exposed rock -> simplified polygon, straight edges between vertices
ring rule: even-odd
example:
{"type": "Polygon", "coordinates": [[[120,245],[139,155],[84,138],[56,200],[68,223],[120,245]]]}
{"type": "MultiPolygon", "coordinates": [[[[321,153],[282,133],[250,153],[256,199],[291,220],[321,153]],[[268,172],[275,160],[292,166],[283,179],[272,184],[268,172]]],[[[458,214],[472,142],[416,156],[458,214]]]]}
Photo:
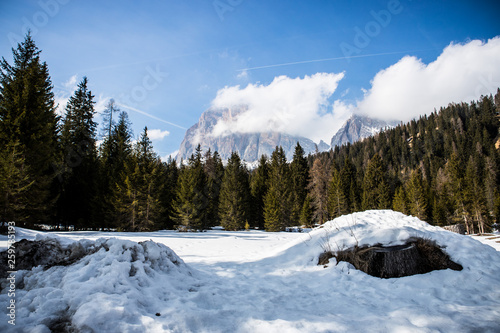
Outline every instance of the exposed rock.
{"type": "Polygon", "coordinates": [[[332,138],[330,146],[332,147],[344,145],[348,143],[353,143],[372,136],[383,130],[392,128],[398,125],[400,123],[396,121],[386,122],[388,121],[379,120],[357,115],[352,115],[337,132],[332,138]]]}
{"type": "Polygon", "coordinates": [[[203,151],[211,150],[212,152],[217,151],[223,161],[227,161],[233,151],[237,152],[242,160],[249,163],[257,162],[263,154],[270,157],[276,146],[281,146],[284,150],[288,160],[292,159],[296,144],[299,142],[306,154],[313,153],[318,149],[318,151],[327,151],[330,147],[322,141],[318,146],[308,138],[286,134],[281,132],[237,133],[227,133],[216,136],[212,135],[214,128],[219,120],[231,122],[240,114],[246,111],[246,107],[235,107],[222,109],[211,108],[204,112],[197,123],[188,129],[181,144],[176,160],[180,163],[181,159],[185,161],[193,154],[198,144],[200,144],[203,151]]]}
{"type": "MultiPolygon", "coordinates": [[[[235,106],[230,108],[210,108],[201,115],[197,123],[188,129],[181,144],[176,158],[177,162],[186,161],[194,152],[199,143],[204,152],[209,149],[213,152],[217,151],[223,161],[227,161],[234,150],[239,153],[241,159],[251,165],[259,160],[262,155],[270,156],[277,146],[281,146],[284,150],[288,160],[292,159],[296,144],[299,142],[306,154],[327,151],[337,145],[355,142],[374,135],[385,129],[395,127],[399,122],[389,122],[356,115],[352,116],[333,137],[330,146],[322,140],[317,144],[308,138],[286,134],[284,130],[272,132],[267,131],[248,133],[235,133],[231,132],[214,134],[214,129],[220,120],[230,125],[243,113],[247,111],[247,106],[235,106]]],[[[276,123],[275,128],[282,129],[282,124],[276,123]]]]}

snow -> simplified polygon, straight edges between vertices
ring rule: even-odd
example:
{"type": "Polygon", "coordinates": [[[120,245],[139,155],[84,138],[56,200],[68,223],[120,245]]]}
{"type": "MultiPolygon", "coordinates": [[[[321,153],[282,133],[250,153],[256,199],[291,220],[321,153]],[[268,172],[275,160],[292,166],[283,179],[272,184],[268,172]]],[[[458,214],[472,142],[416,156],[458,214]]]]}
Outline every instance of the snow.
{"type": "MultiPolygon", "coordinates": [[[[260,231],[229,232],[218,230],[201,233],[180,233],[172,231],[145,233],[114,233],[92,232],[44,233],[18,228],[16,237],[31,239],[56,236],[63,244],[79,242],[87,248],[92,247],[96,251],[72,265],[53,267],[44,271],[41,267],[17,272],[17,282],[24,281],[24,288],[16,290],[17,312],[16,329],[28,332],[48,332],[55,322],[71,323],[72,327],[82,332],[367,332],[499,332],[500,325],[500,251],[469,236],[458,235],[397,212],[385,210],[357,213],[337,218],[308,233],[268,233],[260,231]],[[357,245],[402,245],[408,238],[417,236],[433,239],[458,263],[464,267],[463,271],[444,270],[396,279],[379,279],[354,269],[350,264],[332,259],[327,267],[317,265],[318,256],[326,249],[335,250],[357,245]]],[[[0,332],[14,331],[4,318],[0,323],[0,332]]],[[[3,282],[0,304],[7,304],[8,299],[3,282]]],[[[1,238],[0,246],[6,246],[6,238],[1,238]]]]}
{"type": "Polygon", "coordinates": [[[471,236],[472,238],[477,240],[494,248],[498,251],[500,251],[500,234],[496,233],[497,234],[479,235],[473,235],[471,236]]]}

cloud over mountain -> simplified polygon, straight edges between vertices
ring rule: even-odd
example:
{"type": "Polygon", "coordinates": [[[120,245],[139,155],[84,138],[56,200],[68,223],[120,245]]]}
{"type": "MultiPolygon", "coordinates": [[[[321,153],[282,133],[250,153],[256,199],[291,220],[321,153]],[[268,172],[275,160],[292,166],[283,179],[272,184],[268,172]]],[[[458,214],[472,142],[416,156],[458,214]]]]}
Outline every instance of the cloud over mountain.
{"type": "Polygon", "coordinates": [[[243,88],[238,85],[220,89],[212,103],[213,108],[230,108],[236,106],[245,106],[249,110],[229,119],[222,119],[213,127],[212,136],[223,136],[235,133],[278,132],[306,137],[316,142],[323,140],[327,142],[349,117],[353,113],[364,115],[375,119],[407,121],[453,102],[469,102],[477,99],[482,95],[494,94],[500,85],[500,36],[487,41],[473,40],[463,44],[449,44],[436,60],[428,64],[413,56],[406,56],[393,65],[378,72],[371,82],[371,88],[353,105],[342,100],[342,96],[335,100],[331,99],[345,73],[319,73],[301,78],[292,78],[285,76],[278,76],[268,85],[258,83],[250,84],[243,88]]]}
{"type": "Polygon", "coordinates": [[[259,84],[250,84],[244,88],[238,86],[226,87],[218,91],[216,98],[212,102],[212,108],[230,108],[234,106],[245,106],[249,110],[230,119],[221,120],[213,127],[212,136],[222,136],[234,133],[279,132],[306,137],[318,142],[322,139],[328,141],[336,128],[341,126],[344,120],[348,118],[349,113],[341,101],[332,102],[329,100],[337,88],[339,81],[344,77],[343,73],[319,73],[303,78],[290,78],[286,76],[276,77],[269,85],[259,84]]]}

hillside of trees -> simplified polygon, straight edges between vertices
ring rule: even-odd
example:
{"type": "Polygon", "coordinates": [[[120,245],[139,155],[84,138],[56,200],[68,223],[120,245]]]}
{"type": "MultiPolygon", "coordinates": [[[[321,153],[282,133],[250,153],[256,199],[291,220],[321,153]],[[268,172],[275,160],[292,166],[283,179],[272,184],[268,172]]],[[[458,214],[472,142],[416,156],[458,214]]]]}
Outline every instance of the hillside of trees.
{"type": "Polygon", "coordinates": [[[495,97],[487,96],[476,102],[455,104],[357,143],[336,148],[326,153],[304,156],[304,150],[297,144],[292,161],[288,161],[282,148],[277,146],[271,157],[262,156],[256,169],[249,171],[235,152],[224,166],[217,152],[202,152],[200,148],[180,167],[173,159],[163,163],[154,151],[146,127],[135,143],[127,113],[119,110],[113,100],[109,100],[102,125],[95,122],[94,96],[88,88],[88,78],[83,79],[65,107],[64,117],[57,116],[52,85],[47,64],[40,59],[40,52],[29,34],[13,52],[13,65],[2,57],[0,84],[0,221],[15,221],[17,226],[34,227],[40,224],[71,226],[83,230],[115,229],[127,231],[142,231],[164,229],[201,230],[220,225],[229,230],[252,228],[279,231],[289,226],[320,224],[338,216],[357,211],[389,208],[416,216],[436,225],[464,223],[469,232],[484,232],[500,219],[500,146],[499,133],[500,89],[495,97]],[[102,145],[97,145],[98,129],[102,132],[102,145]]]}

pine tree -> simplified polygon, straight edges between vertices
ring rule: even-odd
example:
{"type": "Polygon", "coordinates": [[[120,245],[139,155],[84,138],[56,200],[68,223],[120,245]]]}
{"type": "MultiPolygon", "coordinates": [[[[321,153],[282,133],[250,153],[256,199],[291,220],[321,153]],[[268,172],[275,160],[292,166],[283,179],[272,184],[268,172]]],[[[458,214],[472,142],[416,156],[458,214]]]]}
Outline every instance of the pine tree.
{"type": "Polygon", "coordinates": [[[359,190],[356,178],[356,170],[351,160],[346,158],[344,162],[344,165],[340,172],[340,178],[342,187],[346,202],[347,208],[346,213],[351,213],[360,210],[360,205],[359,190]]]}
{"type": "Polygon", "coordinates": [[[362,210],[364,210],[389,208],[390,203],[389,190],[390,190],[385,179],[385,170],[381,159],[379,155],[375,154],[367,165],[365,175],[363,179],[362,210]]]}
{"type": "Polygon", "coordinates": [[[25,164],[25,159],[19,150],[19,143],[8,144],[5,150],[0,150],[0,221],[22,221],[26,219],[25,213],[25,209],[28,204],[26,201],[26,193],[33,184],[28,175],[25,164]]]}
{"type": "Polygon", "coordinates": [[[173,218],[179,227],[188,230],[203,230],[207,228],[207,208],[209,205],[209,199],[207,193],[207,187],[206,176],[203,167],[200,144],[194,153],[190,158],[188,167],[181,167],[177,188],[177,196],[173,203],[174,214],[173,218]]]}
{"type": "Polygon", "coordinates": [[[410,214],[415,216],[422,220],[427,220],[427,200],[424,187],[421,170],[417,168],[411,175],[407,187],[407,194],[409,206],[409,210],[410,214]]]}
{"type": "Polygon", "coordinates": [[[339,170],[333,166],[331,179],[329,183],[328,190],[328,209],[329,217],[332,219],[348,213],[349,209],[346,193],[344,192],[347,187],[343,182],[344,179],[341,178],[339,170]]]}
{"type": "Polygon", "coordinates": [[[446,172],[450,182],[448,185],[448,190],[450,194],[454,209],[454,216],[457,221],[463,221],[465,224],[467,233],[469,234],[473,233],[473,226],[471,218],[467,208],[468,203],[464,183],[464,172],[460,161],[456,153],[453,152],[446,166],[446,172]]]}
{"type": "Polygon", "coordinates": [[[126,112],[120,112],[118,122],[113,128],[110,137],[105,139],[100,148],[100,170],[99,197],[101,198],[99,210],[103,226],[110,228],[115,228],[119,226],[119,220],[123,220],[116,208],[115,192],[117,189],[117,184],[124,184],[126,175],[130,173],[125,170],[126,166],[131,162],[132,154],[132,141],[133,134],[130,128],[131,125],[126,112]]]}
{"type": "Polygon", "coordinates": [[[225,170],[220,193],[220,201],[219,210],[221,221],[221,225],[227,230],[239,230],[245,227],[245,223],[249,215],[249,201],[250,191],[248,179],[248,173],[246,169],[241,163],[241,161],[237,152],[233,152],[229,160],[225,170]]]}
{"type": "Polygon", "coordinates": [[[172,205],[175,198],[176,192],[176,187],[178,179],[179,170],[175,160],[169,157],[168,161],[162,163],[160,172],[158,180],[161,186],[159,197],[160,206],[163,208],[163,212],[158,218],[158,222],[157,224],[158,228],[170,229],[174,229],[174,222],[171,217],[174,214],[172,205]]]}
{"type": "Polygon", "coordinates": [[[262,155],[259,161],[259,165],[253,173],[251,177],[251,181],[250,185],[251,189],[251,198],[252,214],[251,221],[255,221],[251,225],[260,229],[264,229],[264,199],[267,192],[268,187],[269,167],[268,163],[268,159],[266,155],[262,155]]]}
{"type": "Polygon", "coordinates": [[[130,161],[125,165],[124,174],[124,181],[116,184],[114,196],[114,205],[120,217],[120,227],[126,230],[137,231],[146,231],[155,229],[155,223],[161,213],[163,213],[160,203],[161,184],[158,181],[158,176],[160,172],[161,163],[153,148],[147,133],[147,126],[145,128],[134,148],[130,161]]]}
{"type": "Polygon", "coordinates": [[[404,214],[409,214],[409,205],[405,190],[403,185],[402,185],[397,188],[397,189],[394,196],[393,203],[393,210],[401,212],[404,214]]]}
{"type": "Polygon", "coordinates": [[[479,233],[484,233],[488,226],[486,202],[484,191],[484,187],[479,176],[480,173],[476,162],[471,155],[467,164],[464,182],[465,186],[464,194],[468,203],[468,210],[470,215],[476,223],[479,233]]]}
{"type": "Polygon", "coordinates": [[[485,174],[484,184],[485,192],[485,197],[487,210],[489,214],[492,218],[494,220],[499,217],[495,213],[495,199],[498,195],[498,193],[497,168],[494,158],[488,156],[485,160],[484,172],[485,174]]]}
{"type": "Polygon", "coordinates": [[[309,195],[311,196],[314,209],[314,218],[318,223],[322,224],[326,222],[328,218],[328,187],[329,177],[327,169],[324,162],[319,158],[314,161],[314,162],[312,167],[310,171],[310,182],[308,186],[309,191],[309,195]]]}
{"type": "Polygon", "coordinates": [[[435,177],[433,186],[434,194],[433,204],[432,211],[432,220],[435,224],[443,226],[449,224],[450,207],[453,206],[450,201],[451,196],[448,192],[449,183],[449,179],[443,168],[439,168],[435,177]]]}
{"type": "Polygon", "coordinates": [[[93,119],[95,113],[93,97],[87,86],[88,80],[84,77],[74,94],[70,98],[66,107],[66,114],[62,125],[61,138],[61,145],[65,158],[63,178],[61,194],[58,201],[58,212],[62,223],[73,225],[78,228],[84,227],[88,228],[93,226],[93,219],[92,212],[94,212],[97,192],[97,181],[98,171],[96,141],[96,124],[93,119]]]}
{"type": "Polygon", "coordinates": [[[220,157],[217,151],[215,151],[212,156],[210,148],[205,155],[204,169],[207,179],[207,192],[209,202],[207,209],[207,226],[210,227],[216,226],[220,224],[219,209],[219,200],[221,188],[222,180],[224,173],[224,168],[220,157]]]}
{"type": "Polygon", "coordinates": [[[312,227],[313,225],[313,221],[314,213],[312,205],[312,201],[310,197],[311,196],[306,196],[301,212],[300,219],[300,223],[306,227],[312,227]]]}
{"type": "Polygon", "coordinates": [[[138,228],[142,231],[155,229],[155,224],[159,215],[164,212],[159,204],[159,196],[162,184],[158,183],[158,175],[160,171],[161,163],[160,159],[154,151],[152,143],[147,134],[147,127],[145,127],[140,139],[136,144],[135,153],[139,171],[138,180],[138,190],[140,202],[138,217],[138,228]]]}
{"type": "Polygon", "coordinates": [[[304,201],[307,195],[307,187],[309,180],[309,170],[307,160],[304,156],[305,152],[298,142],[297,143],[294,153],[292,162],[290,164],[290,168],[292,180],[292,214],[291,219],[293,224],[299,223],[299,220],[304,201]]]}
{"type": "Polygon", "coordinates": [[[40,59],[40,52],[28,32],[23,43],[18,44],[17,48],[12,50],[14,63],[10,65],[3,57],[0,64],[0,150],[4,151],[8,150],[12,151],[12,147],[16,146],[16,151],[24,157],[25,173],[32,186],[18,194],[24,198],[18,198],[25,203],[19,215],[26,217],[26,221],[30,224],[37,222],[49,222],[50,216],[53,212],[54,197],[51,193],[51,188],[55,175],[54,168],[57,157],[57,123],[58,119],[55,112],[54,96],[47,64],[40,59]]]}
{"type": "Polygon", "coordinates": [[[282,231],[290,223],[291,205],[291,190],[290,171],[286,160],[286,156],[282,147],[276,147],[276,148],[272,155],[269,173],[268,189],[264,199],[264,221],[266,231],[282,231]]]}

